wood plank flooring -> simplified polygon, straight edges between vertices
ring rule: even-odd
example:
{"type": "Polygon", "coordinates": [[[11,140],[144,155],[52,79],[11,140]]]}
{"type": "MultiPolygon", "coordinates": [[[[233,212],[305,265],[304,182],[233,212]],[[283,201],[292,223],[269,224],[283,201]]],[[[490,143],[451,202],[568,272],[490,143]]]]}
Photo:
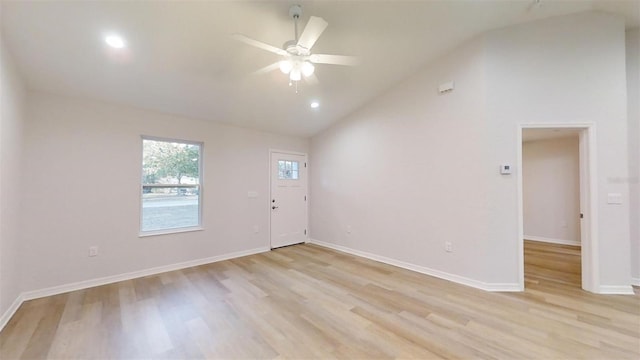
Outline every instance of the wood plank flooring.
{"type": "Polygon", "coordinates": [[[563,245],[534,241],[525,240],[524,245],[525,275],[525,287],[532,283],[539,284],[542,282],[553,283],[560,283],[568,286],[581,288],[581,250],[580,246],[563,245]]]}
{"type": "Polygon", "coordinates": [[[308,244],[288,247],[265,253],[25,302],[0,335],[0,359],[111,359],[292,358],[296,359],[355,358],[363,359],[408,358],[432,359],[443,358],[530,359],[636,359],[640,358],[640,296],[594,295],[563,281],[551,280],[550,274],[527,277],[527,290],[522,293],[490,293],[313,245],[308,244]]]}

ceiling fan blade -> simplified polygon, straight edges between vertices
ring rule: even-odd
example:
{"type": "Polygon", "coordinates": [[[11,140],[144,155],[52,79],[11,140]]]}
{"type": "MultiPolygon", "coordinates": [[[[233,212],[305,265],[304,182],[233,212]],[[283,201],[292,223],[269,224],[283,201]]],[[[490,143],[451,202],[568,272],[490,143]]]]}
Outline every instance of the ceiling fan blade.
{"type": "Polygon", "coordinates": [[[287,54],[285,50],[276,47],[266,43],[253,39],[241,34],[233,34],[232,37],[237,40],[243,42],[247,44],[279,55],[285,55],[287,54]]]}
{"type": "Polygon", "coordinates": [[[252,74],[257,75],[261,75],[270,72],[279,68],[279,62],[276,62],[253,72],[252,74]]]}
{"type": "Polygon", "coordinates": [[[360,62],[358,58],[353,56],[336,55],[320,54],[313,54],[308,58],[312,63],[325,64],[343,65],[348,66],[354,66],[359,64],[360,62]]]}
{"type": "Polygon", "coordinates": [[[304,77],[304,78],[306,82],[307,83],[311,85],[317,85],[319,81],[318,80],[317,76],[314,74],[312,74],[309,76],[304,77]]]}
{"type": "Polygon", "coordinates": [[[316,42],[328,25],[328,24],[324,19],[319,17],[311,16],[305,28],[299,38],[297,45],[298,45],[308,50],[310,50],[316,42]]]}

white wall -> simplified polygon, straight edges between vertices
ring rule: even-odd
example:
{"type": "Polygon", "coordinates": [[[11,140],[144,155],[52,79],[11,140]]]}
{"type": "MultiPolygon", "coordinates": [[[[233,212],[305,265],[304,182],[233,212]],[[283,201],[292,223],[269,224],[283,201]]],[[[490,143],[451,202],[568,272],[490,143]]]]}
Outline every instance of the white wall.
{"type": "Polygon", "coordinates": [[[600,282],[612,286],[629,286],[629,205],[609,206],[601,202],[607,192],[619,192],[628,197],[628,184],[619,184],[609,179],[627,176],[624,22],[616,17],[591,12],[539,21],[493,31],[428,65],[425,69],[341,122],[312,139],[311,236],[320,241],[397,260],[488,284],[518,285],[519,280],[517,177],[499,175],[499,164],[517,162],[518,124],[540,124],[552,122],[597,123],[600,239],[600,282]],[[439,82],[456,81],[455,92],[440,97],[434,92],[439,82]],[[443,241],[453,242],[453,253],[444,253],[443,241]],[[346,231],[347,226],[353,227],[350,235],[346,231]]]}
{"type": "Polygon", "coordinates": [[[486,172],[484,98],[484,61],[483,40],[479,39],[466,44],[455,51],[430,64],[423,70],[338,124],[312,139],[311,162],[311,237],[316,240],[458,276],[474,281],[484,278],[484,261],[477,253],[482,253],[487,232],[486,201],[486,172]],[[437,93],[439,83],[454,80],[456,89],[444,96],[437,93]],[[444,240],[452,242],[453,252],[447,253],[444,248],[444,240]]]}
{"type": "Polygon", "coordinates": [[[579,145],[577,135],[572,137],[524,142],[522,149],[522,155],[524,231],[525,239],[539,240],[559,243],[580,245],[580,223],[579,219],[580,209],[579,145]]]}
{"type": "Polygon", "coordinates": [[[0,40],[0,329],[2,325],[4,315],[20,293],[18,266],[18,237],[21,229],[18,225],[20,210],[20,197],[25,188],[21,181],[22,161],[22,147],[25,101],[25,88],[12,59],[1,37],[0,40]]]}
{"type": "MultiPolygon", "coordinates": [[[[496,166],[502,162],[515,163],[517,154],[517,138],[518,124],[571,123],[594,123],[597,143],[597,194],[599,233],[599,283],[612,288],[630,285],[629,230],[629,201],[621,205],[606,205],[606,193],[621,193],[624,199],[629,199],[628,170],[626,82],[625,67],[625,32],[623,19],[610,15],[595,13],[583,13],[578,15],[563,16],[494,31],[487,35],[487,89],[488,131],[492,140],[488,143],[490,156],[487,166],[496,166]]],[[[491,188],[489,197],[490,225],[489,240],[494,251],[492,255],[490,282],[512,275],[516,266],[514,254],[518,252],[517,243],[517,178],[504,178],[494,171],[489,181],[491,188]]]]}
{"type": "Polygon", "coordinates": [[[21,255],[23,292],[85,280],[137,271],[149,268],[260,248],[269,247],[268,225],[269,217],[268,189],[270,148],[308,152],[308,140],[265,133],[102,103],[79,100],[40,93],[29,93],[28,116],[25,151],[26,164],[23,184],[24,216],[21,255]],[[139,238],[141,159],[141,135],[164,137],[204,142],[203,224],[205,231],[139,238]],[[93,245],[99,246],[99,256],[88,258],[88,248],[93,245]],[[248,199],[247,191],[257,191],[258,199],[248,199]],[[253,226],[259,226],[259,233],[253,234],[253,226]]]}
{"type": "Polygon", "coordinates": [[[632,275],[635,285],[640,286],[640,90],[640,29],[636,28],[626,32],[626,53],[627,79],[628,119],[629,162],[630,196],[631,201],[630,222],[631,255],[632,267],[632,275]]]}

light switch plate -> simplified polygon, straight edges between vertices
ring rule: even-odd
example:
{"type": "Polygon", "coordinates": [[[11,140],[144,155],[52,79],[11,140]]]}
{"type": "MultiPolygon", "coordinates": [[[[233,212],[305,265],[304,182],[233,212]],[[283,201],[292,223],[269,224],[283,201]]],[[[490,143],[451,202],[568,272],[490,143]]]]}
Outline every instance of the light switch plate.
{"type": "Polygon", "coordinates": [[[622,204],[622,194],[618,193],[608,193],[607,196],[607,203],[610,204],[622,204]]]}
{"type": "Polygon", "coordinates": [[[508,175],[512,173],[512,169],[511,165],[507,164],[503,164],[501,165],[500,166],[500,173],[503,175],[508,175]]]}

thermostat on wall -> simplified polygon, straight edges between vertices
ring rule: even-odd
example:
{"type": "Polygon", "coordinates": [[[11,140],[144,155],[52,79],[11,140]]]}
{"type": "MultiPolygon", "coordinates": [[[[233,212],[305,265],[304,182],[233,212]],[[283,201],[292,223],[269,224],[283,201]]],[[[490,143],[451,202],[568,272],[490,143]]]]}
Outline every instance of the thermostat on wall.
{"type": "Polygon", "coordinates": [[[511,165],[507,164],[502,164],[504,165],[500,165],[500,173],[504,175],[507,175],[512,173],[512,169],[511,165]]]}

